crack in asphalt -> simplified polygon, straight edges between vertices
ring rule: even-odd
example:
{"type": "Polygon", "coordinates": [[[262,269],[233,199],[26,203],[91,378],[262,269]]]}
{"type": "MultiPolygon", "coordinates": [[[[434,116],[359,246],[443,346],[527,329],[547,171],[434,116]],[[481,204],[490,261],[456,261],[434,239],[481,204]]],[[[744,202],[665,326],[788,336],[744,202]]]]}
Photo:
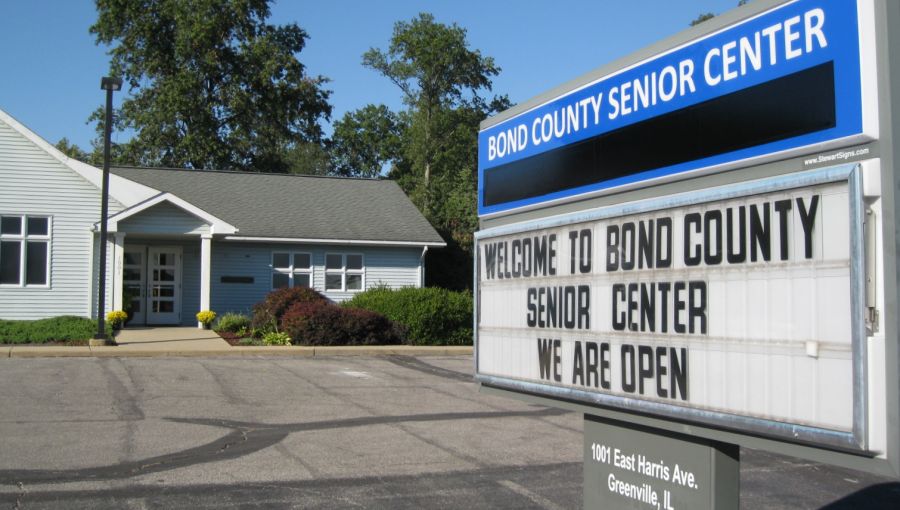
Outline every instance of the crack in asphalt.
{"type": "Polygon", "coordinates": [[[537,417],[564,414],[568,411],[547,408],[535,411],[477,412],[439,413],[414,415],[378,416],[283,424],[252,423],[218,419],[164,418],[170,422],[217,427],[231,429],[230,433],[214,441],[175,453],[162,455],[141,460],[96,467],[59,470],[0,470],[0,484],[10,484],[39,483],[52,484],[88,481],[128,479],[135,476],[242,457],[251,454],[279,443],[291,433],[329,429],[362,427],[371,425],[518,417],[537,417]]]}
{"type": "MultiPolygon", "coordinates": [[[[561,462],[523,466],[504,466],[481,469],[465,469],[442,473],[426,473],[399,475],[370,475],[359,477],[322,478],[299,480],[186,485],[182,486],[136,485],[105,489],[48,490],[30,494],[28,502],[45,503],[57,503],[64,500],[70,507],[85,507],[89,505],[105,508],[121,508],[131,501],[147,498],[153,498],[152,508],[184,507],[197,508],[285,508],[299,505],[312,508],[343,508],[347,506],[370,508],[422,508],[422,500],[416,498],[424,493],[433,507],[453,508],[446,496],[481,487],[491,494],[499,494],[496,480],[511,480],[535,490],[549,484],[560,485],[555,480],[563,480],[572,484],[571,491],[580,501],[580,492],[582,463],[578,462],[561,462]]],[[[503,508],[530,508],[528,499],[521,499],[515,494],[505,493],[502,497],[508,504],[503,508]]],[[[581,505],[561,505],[575,507],[581,505]]]]}
{"type": "Polygon", "coordinates": [[[386,357],[386,360],[398,366],[425,373],[431,375],[454,380],[473,383],[475,382],[474,375],[455,371],[436,366],[410,356],[395,355],[386,357]]]}
{"type": "Polygon", "coordinates": [[[21,508],[22,501],[24,498],[27,492],[23,483],[18,481],[16,484],[18,487],[20,492],[17,495],[13,509],[13,510],[17,510],[21,508]]]}

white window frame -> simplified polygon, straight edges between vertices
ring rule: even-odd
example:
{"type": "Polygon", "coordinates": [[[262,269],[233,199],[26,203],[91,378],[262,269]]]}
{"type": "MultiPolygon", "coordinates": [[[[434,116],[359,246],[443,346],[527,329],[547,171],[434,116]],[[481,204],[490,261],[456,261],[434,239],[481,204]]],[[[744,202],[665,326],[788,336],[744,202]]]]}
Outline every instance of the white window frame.
{"type": "Polygon", "coordinates": [[[33,214],[0,214],[0,218],[19,218],[21,222],[20,234],[6,234],[0,233],[0,241],[20,242],[19,279],[18,284],[8,283],[0,284],[0,287],[51,289],[52,234],[53,230],[53,217],[49,215],[33,214]],[[47,246],[45,267],[46,283],[42,284],[26,284],[27,268],[27,245],[29,241],[45,242],[47,246]],[[47,220],[47,235],[28,234],[28,218],[38,218],[47,220]]]}
{"type": "Polygon", "coordinates": [[[271,290],[275,290],[272,274],[283,274],[288,276],[289,282],[289,288],[295,287],[295,274],[309,275],[309,288],[314,288],[313,271],[314,266],[312,253],[303,251],[285,251],[277,250],[271,252],[270,263],[271,274],[269,280],[271,290]],[[309,268],[299,268],[294,266],[294,261],[295,255],[308,255],[310,262],[309,268]],[[285,267],[275,267],[275,255],[287,255],[289,260],[289,266],[285,267]]]}
{"type": "Polygon", "coordinates": [[[349,292],[353,293],[362,292],[366,289],[366,274],[365,255],[362,253],[339,253],[331,252],[325,254],[325,283],[324,290],[327,292],[349,292]],[[329,289],[327,286],[327,275],[341,275],[341,289],[329,289]],[[361,275],[361,285],[359,289],[347,289],[347,275],[361,275]],[[360,269],[347,269],[347,256],[360,256],[362,263],[360,269]],[[328,269],[327,264],[328,256],[341,256],[341,269],[328,269]]]}

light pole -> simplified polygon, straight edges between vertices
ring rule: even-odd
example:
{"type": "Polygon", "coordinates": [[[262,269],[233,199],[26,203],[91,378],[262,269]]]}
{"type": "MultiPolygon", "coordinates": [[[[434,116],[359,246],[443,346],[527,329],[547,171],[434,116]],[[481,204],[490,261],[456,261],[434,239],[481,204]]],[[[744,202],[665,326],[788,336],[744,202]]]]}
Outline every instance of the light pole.
{"type": "Polygon", "coordinates": [[[101,204],[99,278],[97,315],[98,327],[97,334],[89,341],[90,345],[115,345],[114,341],[108,339],[105,330],[106,267],[107,251],[107,221],[108,211],[111,129],[113,117],[112,112],[112,93],[121,89],[122,82],[121,78],[103,77],[101,81],[101,89],[106,90],[106,101],[104,143],[104,157],[101,204]]]}

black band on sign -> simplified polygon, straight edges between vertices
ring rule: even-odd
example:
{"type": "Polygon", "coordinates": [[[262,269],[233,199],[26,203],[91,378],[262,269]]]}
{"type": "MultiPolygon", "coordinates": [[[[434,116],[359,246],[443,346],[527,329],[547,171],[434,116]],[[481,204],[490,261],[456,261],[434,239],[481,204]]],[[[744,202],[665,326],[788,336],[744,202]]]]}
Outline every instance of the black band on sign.
{"type": "Polygon", "coordinates": [[[828,62],[811,68],[634,124],[558,149],[486,170],[484,174],[484,205],[489,206],[535,197],[618,178],[835,127],[836,115],[833,62],[828,62]]]}

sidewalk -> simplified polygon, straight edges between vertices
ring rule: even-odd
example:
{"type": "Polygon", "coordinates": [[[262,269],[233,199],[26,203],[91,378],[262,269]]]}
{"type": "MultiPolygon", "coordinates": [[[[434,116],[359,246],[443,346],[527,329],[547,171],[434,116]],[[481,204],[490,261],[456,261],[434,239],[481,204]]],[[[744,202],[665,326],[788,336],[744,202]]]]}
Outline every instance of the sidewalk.
{"type": "Polygon", "coordinates": [[[117,346],[73,346],[0,346],[0,357],[116,357],[211,356],[300,356],[304,357],[325,356],[372,356],[395,355],[417,356],[440,355],[472,355],[472,346],[407,346],[403,345],[375,346],[312,347],[302,346],[232,346],[212,331],[189,327],[162,327],[158,328],[125,328],[116,336],[117,346]]]}

